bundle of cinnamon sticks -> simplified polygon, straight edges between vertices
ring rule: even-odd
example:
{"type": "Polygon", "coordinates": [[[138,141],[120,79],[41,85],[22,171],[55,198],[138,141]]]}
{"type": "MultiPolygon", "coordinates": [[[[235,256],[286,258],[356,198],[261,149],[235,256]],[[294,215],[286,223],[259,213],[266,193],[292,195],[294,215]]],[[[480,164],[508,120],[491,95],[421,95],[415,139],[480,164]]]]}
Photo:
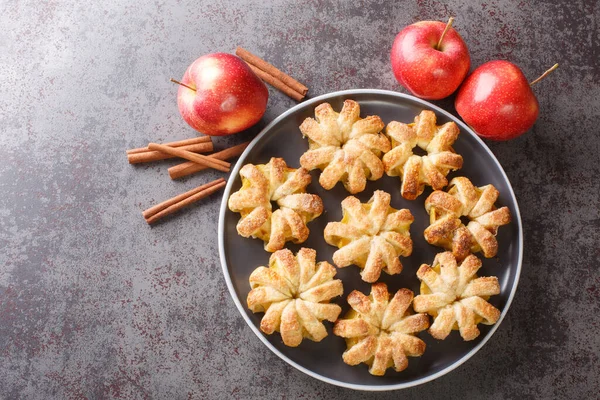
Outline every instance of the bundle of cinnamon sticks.
{"type": "MultiPolygon", "coordinates": [[[[150,143],[146,147],[127,150],[128,163],[135,164],[178,157],[189,161],[173,166],[168,169],[171,179],[177,179],[200,171],[209,168],[224,172],[229,172],[231,165],[227,160],[240,155],[248,147],[249,142],[230,147],[218,152],[208,155],[199,154],[213,151],[213,144],[210,136],[202,136],[194,138],[162,144],[150,143]]],[[[161,203],[144,211],[143,215],[148,225],[152,223],[214,193],[225,186],[226,182],[224,178],[219,179],[198,187],[161,203]]]]}
{"type": "Polygon", "coordinates": [[[236,55],[245,61],[256,74],[264,81],[268,83],[296,101],[302,101],[306,95],[308,91],[307,87],[290,76],[281,71],[269,63],[263,60],[259,57],[240,47],[236,47],[236,55]]]}

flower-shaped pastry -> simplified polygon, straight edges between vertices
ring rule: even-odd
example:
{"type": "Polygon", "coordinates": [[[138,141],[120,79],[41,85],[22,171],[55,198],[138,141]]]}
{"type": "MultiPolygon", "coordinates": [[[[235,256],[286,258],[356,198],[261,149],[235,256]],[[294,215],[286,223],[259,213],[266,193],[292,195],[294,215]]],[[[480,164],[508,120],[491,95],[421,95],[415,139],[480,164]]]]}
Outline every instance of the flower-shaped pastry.
{"type": "Polygon", "coordinates": [[[341,312],[340,305],[328,303],[334,297],[342,295],[343,289],[341,280],[332,278],[336,275],[336,268],[326,262],[316,263],[316,253],[314,249],[301,248],[296,257],[287,249],[279,250],[272,254],[269,261],[269,267],[260,266],[252,272],[249,279],[252,290],[248,294],[247,301],[249,309],[253,312],[265,312],[259,328],[266,334],[271,334],[275,331],[279,331],[284,342],[287,346],[296,347],[306,338],[318,342],[327,336],[327,331],[321,320],[335,321],[341,312]]]}
{"type": "Polygon", "coordinates": [[[402,180],[401,193],[404,198],[414,201],[423,191],[426,184],[436,190],[442,189],[448,182],[446,176],[450,171],[460,169],[463,163],[462,157],[454,152],[452,145],[456,140],[460,132],[455,122],[449,122],[441,126],[436,126],[436,116],[434,112],[425,110],[415,117],[414,123],[409,125],[395,121],[390,122],[386,128],[386,135],[391,139],[392,149],[383,156],[383,162],[386,174],[390,176],[400,176],[402,180]],[[417,146],[428,153],[426,155],[417,155],[412,152],[417,146]]]}
{"type": "Polygon", "coordinates": [[[241,236],[259,238],[265,242],[265,250],[271,252],[282,249],[286,241],[291,241],[295,243],[302,243],[308,238],[309,232],[306,224],[320,215],[323,210],[323,204],[321,198],[317,195],[305,193],[305,189],[311,180],[310,174],[303,168],[297,169],[289,168],[282,158],[272,158],[268,164],[261,165],[245,164],[240,171],[242,185],[241,189],[231,195],[228,204],[230,211],[241,213],[241,218],[237,225],[237,231],[241,236]],[[271,201],[275,201],[280,208],[272,212],[271,201]]]}
{"type": "Polygon", "coordinates": [[[432,266],[423,263],[417,272],[417,277],[422,281],[420,294],[414,298],[413,305],[416,312],[427,312],[435,318],[428,332],[435,338],[442,340],[446,338],[452,329],[458,329],[464,341],[474,340],[480,334],[477,324],[492,325],[497,322],[501,314],[499,310],[486,301],[490,296],[500,294],[500,287],[497,277],[477,277],[476,273],[482,265],[481,261],[475,255],[470,255],[459,265],[451,252],[444,252],[436,255],[432,266]]]}
{"type": "Polygon", "coordinates": [[[361,276],[364,281],[372,283],[378,280],[382,270],[391,275],[400,273],[403,267],[398,256],[409,256],[412,252],[412,241],[410,237],[409,228],[414,219],[410,211],[406,209],[396,210],[390,206],[390,194],[377,190],[367,204],[362,204],[357,198],[350,196],[342,201],[343,219],[339,222],[329,222],[324,231],[324,238],[327,243],[340,248],[333,254],[333,261],[340,268],[354,264],[363,269],[361,276]]]}
{"type": "Polygon", "coordinates": [[[363,362],[370,366],[369,371],[372,375],[383,376],[387,369],[393,367],[398,372],[407,368],[408,364],[407,356],[416,357],[420,356],[424,353],[426,345],[422,340],[415,336],[415,333],[425,330],[429,325],[429,317],[425,314],[410,314],[409,307],[413,298],[413,292],[407,289],[400,289],[391,299],[385,283],[375,283],[372,287],[370,296],[366,296],[362,293],[355,290],[348,297],[348,303],[352,308],[346,317],[337,321],[334,326],[334,334],[345,338],[348,348],[343,354],[343,361],[350,365],[357,365],[363,362]]]}
{"type": "Polygon", "coordinates": [[[425,207],[430,217],[430,226],[425,229],[424,236],[428,243],[439,246],[452,251],[455,257],[459,259],[465,258],[470,252],[475,253],[481,251],[486,258],[494,257],[497,253],[498,243],[495,236],[499,226],[507,224],[511,221],[511,214],[507,207],[496,209],[494,204],[500,194],[492,184],[477,188],[466,177],[457,177],[451,181],[447,192],[441,191],[435,191],[425,200],[425,207]],[[470,221],[466,226],[461,222],[460,216],[466,216],[470,221]]]}
{"type": "Polygon", "coordinates": [[[300,126],[300,132],[309,138],[309,150],[303,154],[299,162],[307,170],[322,169],[319,181],[322,187],[328,190],[334,187],[338,181],[342,181],[346,189],[353,194],[363,191],[367,180],[378,180],[383,174],[384,170],[380,155],[390,150],[389,140],[380,132],[385,127],[379,116],[370,116],[360,119],[360,107],[358,103],[352,100],[346,100],[340,113],[335,112],[329,103],[323,103],[315,108],[315,119],[307,118],[300,126]]]}

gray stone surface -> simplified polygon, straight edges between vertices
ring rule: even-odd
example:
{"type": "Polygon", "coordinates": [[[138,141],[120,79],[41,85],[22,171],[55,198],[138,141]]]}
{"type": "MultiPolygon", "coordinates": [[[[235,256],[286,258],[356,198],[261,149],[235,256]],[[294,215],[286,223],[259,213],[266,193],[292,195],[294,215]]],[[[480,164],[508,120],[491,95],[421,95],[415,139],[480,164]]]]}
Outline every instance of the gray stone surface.
{"type": "MultiPolygon", "coordinates": [[[[0,398],[303,398],[308,399],[383,398],[597,398],[600,391],[600,271],[600,139],[599,2],[419,1],[414,2],[238,1],[18,1],[0,1],[0,123],[0,398]],[[450,14],[457,17],[455,25],[470,47],[473,67],[497,57],[518,63],[531,79],[557,61],[561,67],[536,89],[542,114],[532,132],[506,143],[489,143],[512,181],[521,207],[525,236],[525,258],[519,289],[507,318],[489,343],[460,369],[424,386],[394,393],[366,394],[334,387],[301,374],[269,352],[245,324],[231,300],[220,271],[216,241],[218,195],[150,229],[139,214],[145,208],[221,175],[210,171],[173,183],[165,171],[173,162],[128,166],[123,150],[153,141],[186,138],[195,134],[177,114],[176,89],[167,78],[181,76],[188,64],[201,54],[217,51],[231,52],[239,44],[257,53],[308,84],[312,96],[342,89],[370,87],[403,91],[394,80],[387,57],[394,35],[407,24],[424,19],[446,19],[450,14]]],[[[260,124],[246,133],[216,141],[219,148],[253,137],[262,126],[296,103],[271,88],[268,110],[260,124]]],[[[453,112],[452,100],[437,103],[453,112]]]]}

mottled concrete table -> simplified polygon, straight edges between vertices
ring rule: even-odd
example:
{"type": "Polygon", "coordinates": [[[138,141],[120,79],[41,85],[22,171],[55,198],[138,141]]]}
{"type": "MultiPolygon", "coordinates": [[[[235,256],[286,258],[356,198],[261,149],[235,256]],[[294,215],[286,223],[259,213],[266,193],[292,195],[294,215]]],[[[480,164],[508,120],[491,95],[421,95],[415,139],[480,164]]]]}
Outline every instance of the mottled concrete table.
{"type": "MultiPolygon", "coordinates": [[[[372,2],[221,1],[6,1],[1,2],[0,161],[0,398],[302,398],[309,399],[384,398],[597,398],[600,392],[600,249],[600,138],[599,3],[592,1],[559,2],[461,1],[372,2]],[[521,138],[505,143],[489,143],[512,182],[522,210],[525,238],[525,258],[519,289],[507,318],[490,342],[471,360],[452,373],[423,386],[395,393],[368,394],[336,388],[301,374],[269,352],[246,326],[229,296],[220,269],[216,242],[218,195],[152,228],[147,227],[140,213],[144,208],[219,176],[208,171],[176,183],[169,179],[166,170],[173,162],[128,166],[123,150],[157,140],[188,138],[194,134],[177,113],[176,89],[168,77],[180,77],[190,62],[201,54],[217,51],[232,52],[237,44],[249,48],[308,84],[312,96],[348,88],[378,88],[402,91],[392,74],[387,56],[394,36],[406,24],[425,19],[443,19],[456,15],[455,25],[470,47],[473,67],[496,57],[514,61],[531,79],[556,62],[562,63],[553,76],[536,87],[542,111],[534,129],[521,138]]],[[[215,141],[220,148],[252,138],[263,126],[295,103],[271,88],[268,111],[259,125],[244,134],[215,141]]],[[[452,100],[437,103],[453,112],[452,100]]]]}

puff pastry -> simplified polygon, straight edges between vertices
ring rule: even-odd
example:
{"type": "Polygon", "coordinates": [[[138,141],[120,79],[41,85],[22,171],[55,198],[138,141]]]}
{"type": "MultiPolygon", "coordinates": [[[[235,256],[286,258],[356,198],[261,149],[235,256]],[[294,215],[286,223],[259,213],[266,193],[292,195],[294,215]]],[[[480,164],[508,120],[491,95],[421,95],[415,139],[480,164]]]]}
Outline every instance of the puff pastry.
{"type": "Polygon", "coordinates": [[[277,251],[271,255],[268,268],[261,266],[252,272],[249,279],[252,290],[248,294],[247,303],[250,310],[255,313],[260,312],[265,313],[261,321],[260,328],[265,334],[271,334],[276,331],[280,332],[284,344],[291,347],[297,347],[305,338],[318,342],[327,336],[327,330],[321,321],[326,320],[333,322],[337,319],[341,311],[340,305],[328,303],[334,297],[342,295],[343,289],[341,280],[332,278],[336,275],[336,268],[326,262],[316,263],[316,253],[314,249],[301,248],[295,258],[290,250],[285,249],[277,251]]]}
{"type": "Polygon", "coordinates": [[[507,224],[511,221],[511,214],[507,207],[496,208],[494,204],[499,196],[498,190],[492,185],[487,185],[479,188],[474,186],[468,178],[458,177],[451,180],[448,192],[440,191],[435,191],[425,200],[425,207],[430,217],[430,226],[425,229],[424,236],[428,243],[439,246],[452,251],[456,258],[463,259],[470,253],[475,253],[481,251],[486,258],[494,257],[497,253],[498,243],[495,236],[499,226],[507,224]],[[466,217],[470,220],[465,227],[460,217],[466,217]]]}
{"type": "Polygon", "coordinates": [[[334,187],[338,181],[342,181],[346,189],[353,194],[365,190],[366,180],[378,180],[383,174],[384,170],[380,155],[390,150],[389,140],[380,132],[384,128],[384,124],[379,116],[369,116],[364,119],[360,118],[360,107],[358,103],[352,100],[346,100],[340,113],[335,112],[329,103],[323,103],[315,108],[315,118],[306,118],[300,126],[300,130],[304,137],[308,137],[309,143],[309,150],[300,157],[300,165],[308,170],[318,169],[322,170],[319,180],[322,187],[328,190],[334,187]]]}
{"type": "Polygon", "coordinates": [[[398,372],[407,368],[408,364],[407,356],[416,357],[420,356],[424,353],[426,344],[414,334],[429,328],[429,317],[425,314],[411,314],[409,308],[413,299],[413,292],[407,289],[400,289],[392,298],[388,292],[387,287],[384,283],[375,283],[372,287],[370,296],[366,296],[362,293],[355,290],[348,297],[348,302],[352,309],[345,318],[337,321],[333,330],[334,334],[345,338],[347,343],[347,349],[342,356],[345,363],[351,365],[357,365],[363,362],[370,366],[369,371],[372,375],[383,376],[387,369],[393,367],[398,372]]]}
{"type": "Polygon", "coordinates": [[[486,301],[490,296],[500,294],[500,288],[497,277],[477,277],[476,273],[482,265],[481,261],[475,255],[470,255],[459,265],[451,252],[444,252],[436,255],[432,266],[423,263],[417,272],[417,277],[422,281],[420,294],[414,298],[413,305],[416,312],[426,312],[434,317],[434,321],[429,330],[430,334],[437,339],[443,340],[448,336],[452,329],[458,329],[464,341],[474,340],[480,333],[477,324],[492,325],[497,322],[501,314],[499,310],[486,301]]]}
{"type": "Polygon", "coordinates": [[[354,264],[362,268],[361,277],[366,282],[376,282],[380,276],[382,270],[391,275],[400,273],[403,267],[398,256],[409,256],[412,252],[412,241],[410,237],[409,228],[414,219],[410,211],[406,209],[396,210],[390,206],[390,194],[378,189],[367,203],[363,204],[356,197],[350,196],[342,201],[343,219],[339,222],[329,222],[324,231],[324,238],[327,243],[340,248],[333,254],[333,261],[340,268],[354,264]]]}
{"type": "Polygon", "coordinates": [[[385,133],[391,140],[392,149],[383,156],[383,162],[386,174],[390,176],[400,176],[402,181],[401,186],[401,194],[405,199],[414,200],[424,191],[425,184],[436,190],[441,189],[448,184],[446,177],[449,171],[460,169],[463,163],[462,156],[454,152],[452,145],[456,140],[460,132],[458,127],[453,121],[440,126],[436,126],[436,116],[434,112],[424,109],[415,119],[413,124],[406,124],[395,121],[390,122],[387,126],[385,133]],[[417,147],[426,151],[427,155],[417,155],[412,151],[417,147]]]}
{"type": "Polygon", "coordinates": [[[242,185],[241,189],[231,195],[228,204],[230,211],[241,213],[241,218],[237,225],[237,231],[241,236],[259,238],[265,242],[265,250],[271,252],[282,249],[286,241],[291,241],[295,243],[302,243],[308,238],[309,230],[306,224],[323,213],[323,204],[321,198],[314,194],[305,193],[305,189],[311,180],[310,174],[303,168],[297,169],[289,168],[282,158],[271,158],[270,163],[261,165],[245,164],[240,171],[242,185]],[[279,208],[273,212],[271,201],[275,201],[279,208]]]}

